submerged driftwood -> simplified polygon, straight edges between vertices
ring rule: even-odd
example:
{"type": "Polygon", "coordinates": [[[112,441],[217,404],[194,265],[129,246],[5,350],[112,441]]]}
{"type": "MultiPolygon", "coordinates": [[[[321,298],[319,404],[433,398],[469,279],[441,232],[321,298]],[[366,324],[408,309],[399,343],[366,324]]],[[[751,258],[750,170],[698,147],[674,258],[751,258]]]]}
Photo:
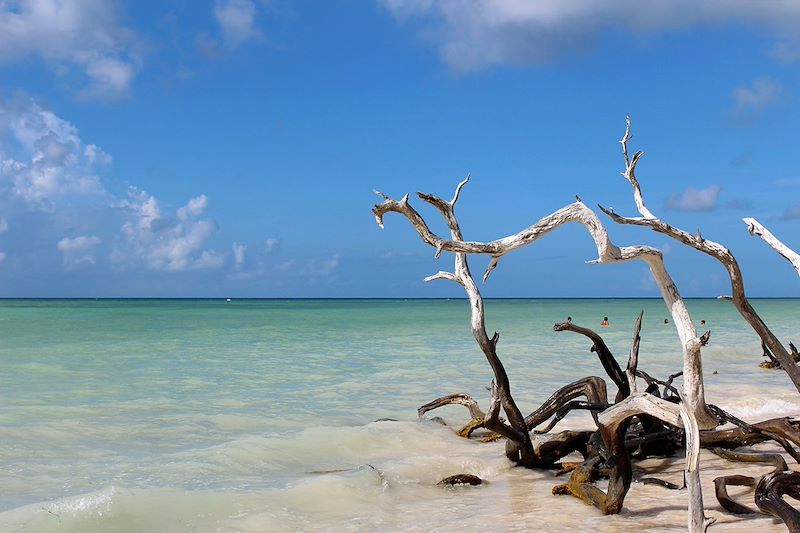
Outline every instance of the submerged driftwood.
{"type": "MultiPolygon", "coordinates": [[[[704,531],[714,520],[705,517],[700,482],[699,448],[707,448],[730,461],[760,461],[775,465],[775,471],[758,479],[733,474],[715,479],[716,497],[725,510],[738,514],[755,512],[727,497],[727,485],[753,486],[756,507],[783,520],[791,531],[800,531],[800,513],[783,499],[784,495],[800,500],[800,473],[789,471],[780,454],[754,455],[730,450],[772,440],[800,463],[800,422],[784,418],[749,424],[705,402],[701,350],[709,342],[710,330],[699,336],[684,302],[657,249],[642,245],[619,247],[612,242],[602,221],[580,198],[517,233],[485,243],[464,240],[454,209],[468,178],[459,183],[451,200],[417,192],[418,198],[436,208],[450,230],[449,240],[435,234],[405,195],[399,202],[376,190],[383,200],[372,209],[380,228],[387,213],[394,212],[406,217],[423,241],[434,248],[436,259],[444,252],[454,253],[454,271],[440,271],[424,281],[447,280],[459,284],[469,297],[472,333],[493,371],[490,402],[485,412],[468,393],[447,394],[418,408],[419,417],[444,405],[463,405],[469,410],[470,420],[457,434],[468,439],[480,428],[489,431],[484,440],[506,439],[505,456],[522,467],[551,469],[570,474],[568,481],[553,488],[553,493],[575,496],[606,514],[620,513],[633,478],[632,462],[651,456],[670,456],[685,449],[684,479],[688,494],[687,528],[693,532],[704,531]],[[468,264],[469,253],[491,256],[483,278],[484,283],[504,255],[534,242],[569,221],[585,226],[595,244],[599,258],[591,262],[605,264],[639,259],[647,263],[675,325],[683,353],[683,369],[660,381],[639,368],[639,348],[642,314],[635,321],[628,363],[623,371],[600,335],[569,320],[555,325],[554,330],[578,333],[589,339],[605,373],[618,390],[610,403],[605,379],[591,375],[559,388],[538,408],[524,417],[513,396],[509,377],[498,355],[499,333],[487,334],[483,300],[468,264]],[[589,410],[596,425],[596,430],[551,432],[561,419],[574,409],[589,410]],[[577,452],[584,458],[579,462],[563,462],[565,456],[577,452]],[[681,390],[671,384],[677,376],[682,376],[681,390]],[[604,491],[595,483],[603,478],[609,481],[604,491]],[[716,429],[727,422],[735,429],[716,429]],[[643,380],[643,392],[639,392],[638,380],[643,380]]],[[[630,118],[621,144],[626,168],[622,175],[632,185],[634,200],[641,217],[627,218],[600,207],[616,223],[646,226],[718,259],[729,273],[734,305],[762,340],[772,362],[782,367],[800,392],[800,370],[796,363],[797,350],[790,343],[791,353],[781,344],[747,301],[739,265],[728,249],[699,235],[691,235],[656,218],[646,206],[635,171],[641,150],[629,158],[630,118]]],[[[650,478],[643,481],[676,488],[671,484],[650,478]]]]}

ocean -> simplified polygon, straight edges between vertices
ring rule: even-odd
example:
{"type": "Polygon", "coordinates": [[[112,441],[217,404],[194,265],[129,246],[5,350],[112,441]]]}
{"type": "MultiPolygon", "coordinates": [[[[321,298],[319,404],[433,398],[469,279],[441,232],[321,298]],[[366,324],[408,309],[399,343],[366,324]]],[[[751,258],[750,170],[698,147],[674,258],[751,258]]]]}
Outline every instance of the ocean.
{"type": "MultiPolygon", "coordinates": [[[[468,300],[215,300],[0,300],[0,532],[38,532],[509,531],[573,531],[685,530],[686,492],[633,483],[621,515],[605,517],[573,497],[550,495],[551,486],[565,481],[549,472],[514,468],[503,456],[503,444],[462,439],[453,432],[470,419],[465,408],[452,405],[429,414],[442,417],[447,425],[417,418],[416,408],[439,396],[468,391],[486,409],[492,372],[470,333],[468,300]],[[489,483],[476,487],[442,488],[436,482],[457,472],[479,475],[489,483]]],[[[627,360],[635,317],[644,309],[639,368],[659,378],[682,369],[680,344],[662,300],[604,299],[486,300],[487,330],[500,332],[498,352],[507,369],[514,397],[526,415],[560,386],[588,375],[605,376],[588,340],[571,332],[553,332],[552,325],[571,316],[574,323],[598,330],[623,368],[627,360]],[[609,316],[610,327],[599,328],[603,316],[609,316]]],[[[696,324],[704,318],[712,340],[703,352],[707,400],[750,422],[783,415],[800,415],[800,397],[782,371],[760,369],[760,342],[728,301],[686,300],[696,324]]],[[[726,467],[723,460],[703,451],[701,464],[706,513],[721,520],[713,531],[783,531],[785,526],[768,517],[744,518],[723,514],[713,494],[713,477],[726,467]]],[[[781,340],[800,342],[800,299],[755,299],[751,302],[781,340]]],[[[648,459],[637,470],[681,484],[681,460],[648,459]]],[[[591,419],[583,412],[566,418],[557,428],[589,427],[591,419]]],[[[766,474],[769,467],[735,465],[730,472],[766,474]]],[[[745,489],[731,489],[733,496],[754,507],[745,489]]]]}

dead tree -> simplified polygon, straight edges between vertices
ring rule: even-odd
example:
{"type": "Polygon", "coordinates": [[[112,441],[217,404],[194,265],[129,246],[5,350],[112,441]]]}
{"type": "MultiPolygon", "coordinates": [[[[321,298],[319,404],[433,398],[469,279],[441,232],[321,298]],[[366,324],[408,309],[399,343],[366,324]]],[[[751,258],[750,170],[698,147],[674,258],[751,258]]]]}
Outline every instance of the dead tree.
{"type": "MultiPolygon", "coordinates": [[[[425,280],[430,281],[438,279],[450,280],[462,286],[469,297],[471,310],[471,323],[473,335],[487,359],[494,373],[491,403],[484,416],[483,426],[507,438],[506,456],[524,466],[535,466],[539,464],[523,415],[513,399],[507,374],[496,352],[499,334],[495,333],[490,339],[485,328],[483,299],[471,274],[465,252],[455,252],[455,267],[453,272],[441,271],[425,280]],[[501,405],[505,413],[509,423],[504,423],[499,416],[501,405]]],[[[462,234],[454,212],[454,208],[463,187],[468,182],[468,178],[458,184],[453,197],[449,202],[433,195],[419,194],[420,198],[435,207],[444,218],[450,230],[453,242],[463,242],[462,234]]],[[[386,198],[384,202],[375,207],[374,211],[379,224],[382,225],[382,214],[388,211],[399,211],[427,228],[422,218],[408,203],[407,195],[398,203],[384,195],[380,195],[386,198]]],[[[437,247],[437,255],[441,251],[437,247]]]]}
{"type": "MultiPolygon", "coordinates": [[[[490,254],[491,259],[484,276],[484,282],[504,254],[533,242],[566,222],[578,222],[585,226],[595,242],[599,256],[595,263],[608,263],[639,259],[647,262],[679,327],[691,322],[684,303],[665,268],[660,250],[645,246],[618,247],[611,242],[603,225],[597,217],[580,199],[516,234],[487,243],[464,241],[453,208],[467,179],[460,183],[452,200],[447,202],[433,195],[418,193],[418,197],[437,208],[446,221],[451,233],[451,240],[443,239],[432,232],[423,218],[409,203],[407,194],[398,202],[381,193],[376,193],[385,200],[373,208],[377,223],[382,227],[384,214],[397,211],[409,220],[424,242],[434,247],[438,258],[442,251],[454,252],[456,265],[454,272],[441,271],[425,280],[444,279],[460,283],[470,298],[472,332],[496,376],[492,386],[492,399],[484,418],[484,427],[507,437],[506,456],[521,465],[530,467],[545,466],[548,458],[537,454],[532,445],[527,425],[511,395],[508,377],[496,351],[498,333],[489,338],[485,330],[483,301],[469,270],[466,253],[490,254]],[[501,405],[506,414],[509,424],[503,423],[498,416],[501,405]]],[[[705,341],[692,332],[684,331],[684,379],[686,394],[692,401],[683,398],[683,415],[677,415],[680,408],[671,403],[673,412],[667,417],[664,410],[655,408],[647,395],[638,394],[626,397],[618,411],[627,415],[612,424],[610,429],[601,432],[604,447],[608,452],[585,461],[586,468],[600,467],[600,463],[611,464],[609,477],[614,478],[614,488],[609,499],[587,498],[605,513],[619,512],[630,485],[631,468],[624,442],[624,434],[630,418],[644,413],[676,425],[678,420],[693,420],[687,431],[697,431],[697,422],[702,416],[705,427],[715,427],[718,422],[707,410],[703,395],[700,349],[705,341]]],[[[697,477],[696,490],[692,489],[690,499],[692,531],[700,531],[703,523],[702,496],[699,491],[699,467],[692,467],[688,472],[697,477]]],[[[629,389],[627,378],[617,367],[616,378],[620,390],[629,389]]],[[[687,444],[699,442],[699,437],[686,437],[687,444]]],[[[582,483],[581,487],[593,494],[597,494],[582,483]]]]}
{"type": "MultiPolygon", "coordinates": [[[[745,293],[743,277],[737,261],[729,249],[718,243],[706,239],[698,232],[694,235],[674,227],[658,218],[646,207],[638,180],[635,173],[637,163],[644,152],[639,150],[629,159],[627,142],[632,138],[630,117],[627,117],[625,134],[621,140],[626,169],[622,174],[632,187],[636,205],[641,217],[623,217],[599,205],[601,210],[618,223],[635,225],[647,227],[654,231],[668,236],[716,259],[724,266],[730,278],[732,294],[731,299],[739,312],[774,355],[788,375],[796,388],[800,393],[800,369],[793,361],[788,351],[767,326],[748,301],[745,293]]],[[[695,331],[687,314],[684,326],[684,331],[695,331]]],[[[681,342],[685,342],[680,329],[681,342]]]]}
{"type": "MultiPolygon", "coordinates": [[[[637,259],[647,263],[682,339],[684,392],[685,398],[702,428],[716,427],[716,419],[706,410],[702,377],[701,350],[703,343],[694,328],[688,311],[675,284],[665,268],[661,251],[649,246],[635,246],[617,247],[610,239],[604,226],[596,214],[578,198],[576,202],[562,208],[515,234],[486,243],[441,238],[430,230],[422,216],[409,204],[407,194],[398,202],[381,193],[377,193],[385,200],[373,208],[377,223],[383,228],[383,216],[390,211],[404,215],[409,220],[423,241],[436,249],[435,257],[439,257],[442,251],[490,255],[491,259],[483,276],[485,282],[504,255],[532,243],[563,224],[576,221],[586,228],[594,241],[598,252],[598,258],[589,262],[603,264],[621,262],[637,259]]],[[[457,281],[452,273],[441,273],[427,279],[450,279],[457,281]]],[[[431,196],[417,193],[424,201],[431,196]]]]}
{"type": "MultiPolygon", "coordinates": [[[[732,448],[773,439],[798,461],[800,455],[791,444],[800,445],[800,434],[796,420],[780,419],[750,425],[705,402],[700,349],[708,342],[710,331],[699,337],[675,284],[667,272],[660,251],[647,246],[619,247],[612,243],[603,224],[580,199],[515,234],[485,243],[465,241],[453,209],[467,180],[460,182],[451,201],[419,192],[417,196],[437,209],[450,229],[451,239],[445,239],[432,232],[421,215],[409,203],[408,194],[398,201],[376,191],[384,199],[372,209],[380,228],[385,214],[393,211],[407,218],[423,241],[434,248],[437,260],[443,251],[455,253],[454,272],[441,271],[425,280],[446,279],[462,285],[470,300],[472,333],[490,365],[494,376],[489,407],[484,413],[473,398],[463,393],[442,397],[419,408],[419,415],[446,404],[461,404],[468,408],[472,420],[458,433],[467,437],[480,426],[506,438],[506,457],[528,468],[553,468],[568,452],[579,451],[585,460],[571,466],[561,463],[562,471],[572,471],[568,482],[553,489],[555,494],[572,494],[608,514],[620,512],[632,480],[631,449],[662,438],[684,443],[686,451],[685,477],[689,495],[688,530],[703,531],[710,522],[704,515],[699,473],[699,447],[732,448]],[[556,331],[572,331],[587,336],[618,393],[613,404],[609,402],[605,380],[593,375],[562,387],[530,415],[523,417],[511,393],[509,378],[497,353],[498,333],[490,337],[485,328],[483,300],[468,266],[467,254],[487,254],[491,258],[483,277],[484,283],[504,255],[531,243],[567,222],[578,222],[587,229],[597,248],[598,258],[590,263],[611,263],[639,259],[647,263],[670,312],[682,344],[683,369],[662,382],[637,368],[641,314],[636,323],[627,368],[623,371],[598,334],[569,322],[555,325],[556,331]],[[599,430],[579,432],[564,431],[533,444],[530,432],[547,433],[572,409],[589,409],[599,430]],[[674,378],[683,375],[683,393],[671,384],[674,378]],[[609,480],[607,491],[601,490],[594,482],[602,477],[609,480]],[[733,430],[714,430],[719,424],[730,422],[738,427],[733,430]],[[637,392],[637,376],[647,383],[646,393],[637,392]],[[543,429],[536,429],[549,419],[550,423],[543,429]],[[502,408],[506,419],[499,417],[502,408]]],[[[729,272],[736,306],[770,348],[777,342],[746,300],[738,264],[727,249],[700,236],[692,236],[660,221],[646,208],[634,170],[642,151],[629,159],[627,149],[630,133],[630,120],[622,141],[626,170],[624,175],[634,188],[634,198],[642,218],[625,218],[601,207],[615,222],[646,226],[677,239],[720,260],[729,272]]],[[[761,508],[778,516],[793,530],[800,514],[783,500],[782,496],[800,497],[800,474],[780,472],[751,481],[729,476],[717,484],[717,494],[723,507],[730,503],[725,486],[740,483],[756,486],[756,503],[761,508]]]]}

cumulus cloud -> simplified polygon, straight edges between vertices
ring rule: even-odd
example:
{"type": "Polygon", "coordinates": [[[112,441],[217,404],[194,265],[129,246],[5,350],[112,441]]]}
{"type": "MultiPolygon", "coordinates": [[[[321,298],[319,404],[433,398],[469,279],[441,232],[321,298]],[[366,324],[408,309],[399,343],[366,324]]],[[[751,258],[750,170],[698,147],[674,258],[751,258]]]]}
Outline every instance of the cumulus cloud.
{"type": "Polygon", "coordinates": [[[208,204],[208,199],[203,193],[200,196],[190,199],[186,206],[182,207],[177,210],[177,215],[180,220],[185,221],[192,217],[195,217],[199,215],[204,211],[208,204]]]}
{"type": "Polygon", "coordinates": [[[129,197],[122,205],[128,212],[128,219],[121,228],[125,239],[125,246],[117,246],[111,257],[116,263],[125,264],[140,262],[147,268],[152,270],[173,272],[220,268],[224,262],[223,256],[211,250],[205,250],[206,242],[216,230],[218,226],[210,219],[199,219],[207,205],[207,198],[203,195],[191,199],[187,204],[176,211],[175,218],[164,216],[156,198],[138,189],[130,188],[129,197]]]}
{"type": "Polygon", "coordinates": [[[232,250],[233,252],[235,265],[240,268],[244,263],[245,258],[246,246],[245,245],[234,242],[232,246],[232,250]]]}
{"type": "MultiPolygon", "coordinates": [[[[639,0],[536,0],[378,0],[402,23],[416,18],[426,27],[425,34],[431,37],[439,48],[443,60],[452,68],[459,71],[467,71],[498,64],[520,64],[539,63],[588,46],[605,30],[621,28],[635,33],[672,30],[700,24],[734,23],[771,31],[779,38],[790,38],[800,19],[800,2],[765,2],[750,0],[731,0],[724,2],[698,2],[694,0],[651,0],[644,8],[639,0]]],[[[790,50],[781,48],[772,55],[789,56],[790,50]]]]}
{"type": "Polygon", "coordinates": [[[721,187],[717,185],[712,185],[704,189],[697,189],[693,187],[689,187],[680,194],[673,194],[666,200],[665,205],[668,209],[691,212],[704,212],[716,209],[718,196],[721,191],[721,187]]]}
{"type": "Polygon", "coordinates": [[[40,106],[30,98],[21,96],[8,101],[0,100],[0,156],[0,187],[34,208],[51,211],[57,203],[67,197],[106,194],[95,171],[110,162],[111,158],[95,145],[83,143],[73,125],[40,106]]]}
{"type": "Polygon", "coordinates": [[[81,236],[73,238],[63,238],[57,244],[58,250],[62,252],[65,266],[72,268],[85,264],[91,265],[95,264],[95,259],[93,249],[102,241],[96,236],[81,236]]]}
{"type": "Polygon", "coordinates": [[[278,247],[280,243],[279,239],[272,237],[268,238],[264,241],[264,243],[265,249],[268,253],[273,251],[278,248],[278,247]]]}
{"type": "Polygon", "coordinates": [[[216,0],[214,10],[214,16],[222,31],[223,42],[227,48],[234,48],[251,39],[260,39],[261,33],[255,23],[257,11],[253,0],[216,0]]]}
{"type": "Polygon", "coordinates": [[[204,32],[198,33],[195,38],[195,45],[200,54],[211,60],[219,59],[223,54],[224,50],[232,50],[249,41],[262,39],[263,35],[256,23],[257,9],[255,3],[251,0],[216,0],[213,12],[214,18],[220,28],[221,36],[217,37],[204,32]]]}
{"type": "Polygon", "coordinates": [[[335,254],[328,258],[299,261],[295,259],[286,260],[278,265],[278,270],[285,273],[302,277],[313,278],[327,278],[332,276],[336,271],[340,262],[340,254],[335,254]]]}
{"type": "Polygon", "coordinates": [[[85,87],[78,93],[81,97],[96,99],[117,99],[128,95],[136,69],[136,45],[133,32],[119,23],[118,3],[105,0],[11,0],[0,2],[0,64],[16,62],[31,56],[38,56],[57,71],[78,69],[86,79],[85,87]]]}
{"type": "Polygon", "coordinates": [[[772,79],[767,77],[762,77],[754,80],[749,86],[745,85],[738,86],[734,89],[733,94],[737,112],[742,113],[760,113],[769,106],[781,100],[783,88],[779,83],[772,79]]]}
{"type": "Polygon", "coordinates": [[[776,44],[770,49],[769,54],[772,58],[781,63],[785,64],[789,64],[800,60],[800,41],[796,38],[789,38],[776,44]]]}

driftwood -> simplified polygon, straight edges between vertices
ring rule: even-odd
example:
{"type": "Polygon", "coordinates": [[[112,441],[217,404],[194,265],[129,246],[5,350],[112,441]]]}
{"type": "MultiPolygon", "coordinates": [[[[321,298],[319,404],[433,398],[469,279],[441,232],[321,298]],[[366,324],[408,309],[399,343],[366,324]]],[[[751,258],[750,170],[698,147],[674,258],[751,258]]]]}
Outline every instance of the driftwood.
{"type": "Polygon", "coordinates": [[[760,237],[780,255],[792,264],[793,268],[800,274],[800,255],[777,239],[769,230],[759,223],[756,219],[748,217],[743,220],[748,227],[748,231],[751,235],[755,235],[760,237]]]}
{"type": "Polygon", "coordinates": [[[633,337],[628,362],[626,366],[625,375],[628,382],[630,391],[635,392],[637,391],[636,380],[636,373],[638,365],[638,355],[639,353],[641,325],[644,311],[642,309],[635,323],[633,337]]]}
{"type": "MultiPolygon", "coordinates": [[[[758,508],[780,518],[794,532],[800,524],[800,513],[783,499],[784,495],[800,500],[800,473],[789,472],[781,454],[750,454],[734,449],[773,440],[800,464],[800,422],[784,417],[750,424],[704,401],[701,349],[709,342],[710,330],[699,336],[684,302],[665,267],[661,252],[649,246],[615,246],[598,216],[579,199],[518,232],[489,242],[465,241],[453,209],[468,178],[459,183],[450,202],[429,194],[417,193],[418,197],[438,210],[450,229],[449,240],[432,233],[424,218],[410,205],[408,194],[398,201],[376,191],[383,200],[372,209],[380,228],[386,213],[395,212],[406,218],[424,242],[434,248],[437,260],[443,251],[454,253],[454,271],[440,271],[424,280],[448,280],[461,285],[469,298],[472,333],[493,372],[490,402],[485,412],[468,393],[449,394],[419,407],[418,417],[445,405],[464,405],[472,418],[457,434],[469,438],[478,427],[492,432],[484,439],[506,438],[505,456],[522,467],[558,469],[558,474],[571,473],[567,482],[553,487],[553,494],[569,494],[597,507],[604,514],[620,513],[633,479],[632,460],[654,455],[669,456],[682,447],[686,453],[684,477],[689,499],[687,525],[690,532],[704,531],[713,520],[705,517],[700,481],[699,448],[705,447],[730,460],[772,463],[776,470],[758,479],[734,474],[715,479],[716,497],[725,510],[735,513],[754,512],[729,498],[726,487],[733,485],[755,486],[755,501],[758,508]],[[638,259],[647,263],[673,319],[683,353],[683,368],[661,381],[639,368],[642,314],[636,320],[626,369],[622,369],[599,334],[569,321],[554,325],[555,331],[571,331],[588,337],[607,375],[618,389],[613,403],[609,401],[605,379],[591,375],[559,388],[538,408],[524,418],[513,396],[508,375],[498,355],[499,333],[490,336],[485,328],[484,303],[468,265],[468,253],[491,256],[483,277],[485,283],[504,255],[529,244],[568,222],[578,222],[591,234],[599,257],[590,263],[613,263],[638,259]],[[574,409],[590,410],[597,430],[549,432],[574,409]],[[584,460],[565,463],[564,457],[576,451],[584,460]],[[609,480],[605,491],[594,483],[601,479],[609,480]],[[716,429],[723,423],[733,423],[734,429],[716,429]],[[638,379],[644,380],[644,392],[639,392],[638,379]],[[681,388],[672,384],[681,375],[681,388]]],[[[626,218],[599,206],[615,222],[649,227],[718,259],[730,274],[734,305],[764,342],[765,352],[786,371],[800,391],[799,353],[790,342],[791,354],[777,340],[747,301],[738,264],[728,249],[697,234],[693,236],[658,219],[647,208],[634,170],[642,152],[629,157],[630,119],[622,143],[625,166],[624,178],[632,185],[634,200],[642,218],[626,218]]],[[[646,477],[640,481],[677,489],[676,485],[646,477]]]]}
{"type": "Polygon", "coordinates": [[[750,514],[756,512],[749,508],[732,500],[727,493],[727,486],[731,485],[755,487],[754,500],[759,509],[763,512],[780,518],[786,525],[789,531],[793,533],[800,532],[800,512],[786,502],[782,496],[787,495],[796,500],[800,500],[800,473],[789,471],[785,461],[780,454],[770,453],[739,453],[715,448],[714,453],[724,458],[732,461],[765,463],[773,466],[773,471],[758,479],[748,476],[735,475],[719,477],[714,480],[716,496],[722,507],[733,514],[750,514]]]}
{"type": "Polygon", "coordinates": [[[626,375],[621,369],[603,340],[598,334],[590,329],[579,326],[570,322],[565,322],[554,325],[553,329],[556,331],[569,331],[581,334],[589,338],[593,344],[591,350],[597,354],[604,369],[612,381],[617,385],[618,389],[616,400],[617,402],[629,396],[631,388],[626,375]]]}
{"type": "Polygon", "coordinates": [[[787,495],[796,500],[800,500],[800,472],[775,472],[762,477],[755,489],[755,503],[762,511],[778,517],[784,522],[791,533],[800,532],[800,513],[783,499],[783,495],[787,495]]]}
{"type": "MultiPolygon", "coordinates": [[[[558,227],[569,222],[580,222],[591,235],[597,248],[598,258],[589,263],[603,264],[621,262],[637,259],[647,263],[671,314],[681,337],[684,363],[684,392],[686,399],[702,428],[715,427],[716,419],[706,410],[702,377],[701,349],[703,345],[701,337],[697,336],[686,306],[664,265],[661,251],[648,246],[636,246],[618,247],[611,241],[605,228],[597,215],[578,198],[576,202],[562,208],[515,234],[488,243],[465,241],[459,238],[443,239],[431,231],[422,216],[410,204],[407,194],[399,202],[377,191],[375,192],[385,200],[372,208],[377,222],[382,228],[385,214],[391,212],[399,213],[408,219],[423,241],[436,249],[435,257],[439,257],[442,251],[454,252],[457,258],[468,253],[490,255],[491,259],[483,277],[485,282],[504,255],[534,242],[558,227]]],[[[425,280],[446,279],[458,282],[466,277],[447,272],[439,272],[425,280]]],[[[473,307],[473,327],[475,323],[475,311],[479,313],[481,323],[483,319],[483,307],[481,299],[479,311],[473,307]]],[[[433,196],[417,193],[422,200],[429,201],[433,196]]],[[[468,180],[464,180],[459,186],[459,191],[468,180]]],[[[443,201],[436,199],[443,205],[443,201]]]]}
{"type": "Polygon", "coordinates": [[[471,474],[457,474],[443,479],[436,484],[439,485],[444,485],[448,486],[461,485],[471,485],[473,486],[482,484],[486,482],[479,477],[471,474]]]}
{"type": "MultiPolygon", "coordinates": [[[[636,164],[644,152],[638,151],[629,160],[627,144],[631,137],[630,132],[631,128],[630,117],[628,117],[625,135],[621,141],[626,168],[623,175],[633,188],[635,202],[641,217],[623,217],[604,207],[598,207],[618,224],[629,224],[647,227],[654,231],[668,236],[716,259],[725,267],[730,279],[732,293],[731,299],[740,314],[772,352],[790,378],[796,389],[800,392],[800,369],[793,361],[788,351],[767,326],[749,302],[745,293],[743,276],[737,261],[729,249],[718,243],[704,238],[699,231],[694,235],[674,227],[653,215],[645,205],[639,183],[635,175],[636,164]]],[[[679,317],[685,321],[678,330],[684,343],[684,336],[680,330],[694,331],[694,327],[687,315],[679,317]]],[[[700,379],[702,382],[702,370],[699,368],[700,379]]]]}

